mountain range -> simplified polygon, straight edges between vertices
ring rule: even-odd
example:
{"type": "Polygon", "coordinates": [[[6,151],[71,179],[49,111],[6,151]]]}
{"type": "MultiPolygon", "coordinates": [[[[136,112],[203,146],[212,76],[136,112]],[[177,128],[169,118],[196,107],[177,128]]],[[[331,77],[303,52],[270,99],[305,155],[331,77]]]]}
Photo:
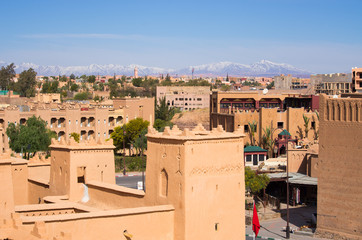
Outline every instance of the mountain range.
{"type": "MultiPolygon", "coordinates": [[[[86,75],[125,75],[130,76],[134,74],[134,68],[137,67],[140,76],[166,74],[182,76],[183,75],[191,75],[194,68],[194,76],[226,76],[227,74],[230,76],[274,76],[282,74],[291,74],[294,76],[309,76],[313,72],[297,68],[289,64],[281,63],[276,63],[266,60],[262,60],[251,65],[229,62],[223,62],[193,66],[191,66],[175,70],[176,69],[168,69],[156,67],[150,67],[133,64],[126,66],[113,64],[103,65],[93,64],[86,66],[44,66],[31,63],[22,63],[16,66],[16,72],[19,73],[32,67],[39,75],[51,76],[64,75],[68,76],[71,74],[78,76],[85,74],[86,75]]],[[[0,66],[4,66],[10,64],[0,60],[0,66]]]]}

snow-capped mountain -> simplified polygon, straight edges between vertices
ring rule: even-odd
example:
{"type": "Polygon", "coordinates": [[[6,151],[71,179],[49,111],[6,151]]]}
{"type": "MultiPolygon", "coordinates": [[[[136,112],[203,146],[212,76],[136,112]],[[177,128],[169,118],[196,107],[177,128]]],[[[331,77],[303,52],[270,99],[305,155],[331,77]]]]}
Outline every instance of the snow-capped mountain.
{"type": "Polygon", "coordinates": [[[224,76],[227,74],[231,76],[273,76],[282,74],[305,75],[309,75],[312,73],[306,70],[299,69],[291,65],[282,63],[275,63],[265,60],[261,61],[250,65],[237,63],[227,62],[222,62],[218,63],[201,65],[192,67],[192,66],[179,71],[183,74],[190,73],[194,67],[194,74],[197,75],[203,74],[210,75],[224,76]]]}
{"type": "MultiPolygon", "coordinates": [[[[291,65],[282,63],[274,63],[263,59],[262,61],[248,65],[244,64],[229,62],[223,62],[186,67],[178,70],[155,67],[149,67],[133,64],[126,66],[112,64],[104,65],[93,64],[86,66],[43,66],[30,63],[22,63],[16,66],[16,72],[19,73],[32,67],[39,75],[51,76],[76,74],[74,75],[79,76],[84,74],[89,75],[111,75],[115,74],[120,75],[133,75],[136,65],[140,76],[151,75],[167,74],[176,75],[191,75],[194,68],[194,76],[202,75],[205,76],[224,76],[227,74],[230,76],[273,76],[281,74],[292,74],[296,76],[306,76],[311,74],[311,72],[297,68],[291,65]]],[[[4,66],[10,64],[0,60],[0,66],[4,66]]]]}

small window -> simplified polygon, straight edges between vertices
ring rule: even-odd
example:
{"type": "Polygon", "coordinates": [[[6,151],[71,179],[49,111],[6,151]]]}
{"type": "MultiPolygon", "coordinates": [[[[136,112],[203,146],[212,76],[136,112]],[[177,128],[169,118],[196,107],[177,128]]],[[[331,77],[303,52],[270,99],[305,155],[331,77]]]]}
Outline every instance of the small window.
{"type": "Polygon", "coordinates": [[[261,154],[259,156],[259,162],[264,161],[264,156],[265,155],[261,154]]]}
{"type": "Polygon", "coordinates": [[[245,133],[249,132],[249,125],[244,125],[244,131],[245,133]]]}
{"type": "Polygon", "coordinates": [[[311,128],[314,129],[315,129],[316,125],[315,127],[315,122],[313,120],[311,123],[311,128]]]}
{"type": "Polygon", "coordinates": [[[282,122],[278,122],[277,125],[278,128],[284,128],[284,123],[282,122]]]}
{"type": "Polygon", "coordinates": [[[251,162],[252,158],[252,155],[246,155],[246,162],[251,162]]]}
{"type": "Polygon", "coordinates": [[[197,101],[201,101],[203,99],[201,98],[197,98],[197,101]]]}

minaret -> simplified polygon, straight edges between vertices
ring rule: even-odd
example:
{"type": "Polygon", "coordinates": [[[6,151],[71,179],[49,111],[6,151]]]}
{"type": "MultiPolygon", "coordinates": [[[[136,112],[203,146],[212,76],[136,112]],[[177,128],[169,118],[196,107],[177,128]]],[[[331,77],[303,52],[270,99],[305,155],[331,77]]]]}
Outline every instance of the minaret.
{"type": "Polygon", "coordinates": [[[136,66],[134,69],[134,78],[138,78],[138,70],[136,66]]]}

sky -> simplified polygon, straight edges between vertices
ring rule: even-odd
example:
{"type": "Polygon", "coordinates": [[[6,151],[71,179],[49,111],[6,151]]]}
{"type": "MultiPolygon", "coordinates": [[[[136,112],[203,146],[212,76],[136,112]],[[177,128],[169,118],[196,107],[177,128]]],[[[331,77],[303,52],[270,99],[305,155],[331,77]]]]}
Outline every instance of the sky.
{"type": "Polygon", "coordinates": [[[147,66],[177,69],[189,66],[227,61],[238,63],[249,64],[265,59],[273,62],[290,64],[296,67],[318,73],[350,72],[352,67],[362,67],[362,34],[361,19],[362,0],[255,0],[215,1],[181,0],[177,1],[137,0],[86,0],[69,1],[35,0],[14,0],[0,2],[0,61],[19,63],[28,62],[40,65],[58,65],[67,66],[97,64],[117,64],[124,65],[135,64],[147,66]]]}

